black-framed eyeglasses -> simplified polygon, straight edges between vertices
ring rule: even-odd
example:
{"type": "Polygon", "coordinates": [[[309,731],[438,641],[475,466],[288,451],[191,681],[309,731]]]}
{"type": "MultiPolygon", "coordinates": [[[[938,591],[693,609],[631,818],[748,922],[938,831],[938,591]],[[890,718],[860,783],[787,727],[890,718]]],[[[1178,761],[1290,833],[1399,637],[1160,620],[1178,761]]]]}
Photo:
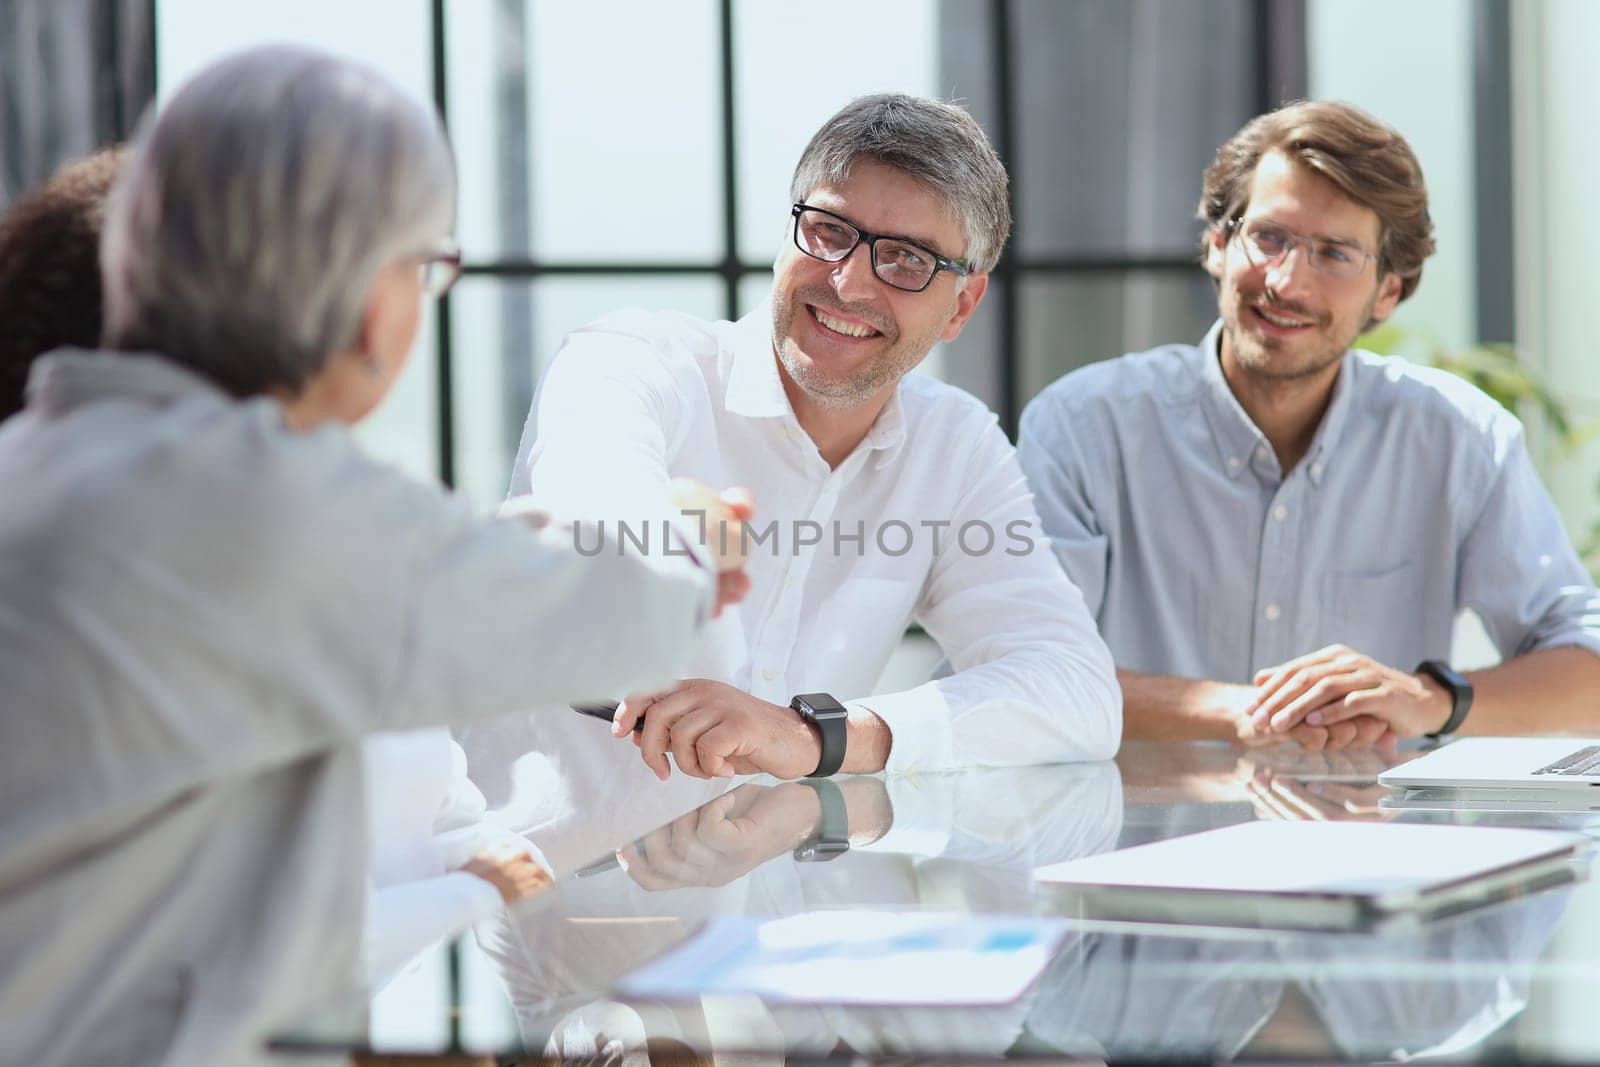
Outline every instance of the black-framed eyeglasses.
{"type": "Polygon", "coordinates": [[[1237,218],[1229,221],[1227,226],[1230,236],[1237,236],[1247,259],[1256,267],[1269,266],[1288,254],[1297,246],[1303,247],[1310,265],[1320,273],[1334,278],[1351,279],[1363,273],[1367,260],[1378,261],[1378,256],[1354,243],[1304,236],[1270,220],[1255,218],[1247,219],[1237,218]]]}
{"type": "Polygon", "coordinates": [[[418,255],[420,284],[425,295],[435,299],[444,295],[461,275],[462,267],[462,254],[453,240],[445,239],[434,250],[418,255]]]}
{"type": "Polygon", "coordinates": [[[802,203],[792,204],[795,244],[804,254],[825,262],[840,262],[848,258],[861,243],[868,244],[874,273],[883,282],[902,291],[917,292],[925,290],[940,270],[964,277],[972,273],[969,264],[949,258],[901,238],[869,233],[840,215],[802,203]]]}

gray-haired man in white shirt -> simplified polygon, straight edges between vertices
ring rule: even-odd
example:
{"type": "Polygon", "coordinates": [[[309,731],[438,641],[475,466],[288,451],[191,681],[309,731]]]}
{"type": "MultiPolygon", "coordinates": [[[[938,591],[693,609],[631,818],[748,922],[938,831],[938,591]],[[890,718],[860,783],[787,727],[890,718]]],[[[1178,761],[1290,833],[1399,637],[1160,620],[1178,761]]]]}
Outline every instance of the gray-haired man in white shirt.
{"type": "Polygon", "coordinates": [[[604,319],[569,336],[540,389],[513,475],[512,494],[627,520],[624,503],[678,475],[745,485],[760,502],[748,568],[753,588],[742,609],[724,614],[692,677],[668,691],[622,703],[612,730],[625,737],[643,714],[642,757],[661,779],[669,777],[669,752],[681,771],[700,778],[762,772],[783,776],[1101,759],[1116,752],[1121,700],[1110,658],[1078,591],[1055,565],[1013,451],[990,411],[964,392],[911,372],[937,341],[955,339],[979,305],[1010,226],[1005,170],[974,119],[958,107],[908,95],[859,98],[830,119],[811,140],[796,169],[770,301],[738,322],[706,322],[672,314],[626,313],[604,319]],[[938,641],[956,673],[900,693],[874,694],[873,685],[913,618],[938,641]]]}

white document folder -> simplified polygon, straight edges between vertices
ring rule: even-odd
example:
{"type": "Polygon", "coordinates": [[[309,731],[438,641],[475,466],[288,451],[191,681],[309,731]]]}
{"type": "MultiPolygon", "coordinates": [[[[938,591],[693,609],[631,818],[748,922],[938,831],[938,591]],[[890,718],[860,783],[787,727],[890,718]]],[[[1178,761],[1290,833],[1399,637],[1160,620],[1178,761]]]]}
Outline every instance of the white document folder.
{"type": "Polygon", "coordinates": [[[617,988],[622,996],[669,1000],[690,999],[708,994],[753,994],[775,1003],[937,1006],[1008,1004],[1020,996],[1044,969],[1066,930],[1063,920],[1025,916],[840,911],[807,913],[765,921],[746,916],[716,916],[688,941],[624,978],[617,988]]]}
{"type": "Polygon", "coordinates": [[[1036,869],[1037,880],[1059,885],[1071,912],[1087,918],[1298,929],[1360,929],[1401,919],[1420,920],[1450,914],[1580,876],[1588,839],[1581,835],[1541,830],[1367,822],[1262,822],[1226,827],[1036,869]]]}

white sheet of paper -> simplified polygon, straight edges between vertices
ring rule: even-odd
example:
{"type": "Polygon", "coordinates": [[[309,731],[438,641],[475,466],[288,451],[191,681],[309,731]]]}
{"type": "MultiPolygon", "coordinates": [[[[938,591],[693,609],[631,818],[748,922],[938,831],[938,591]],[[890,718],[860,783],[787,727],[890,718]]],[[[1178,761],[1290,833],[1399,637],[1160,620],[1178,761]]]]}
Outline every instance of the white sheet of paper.
{"type": "Polygon", "coordinates": [[[777,1002],[891,1005],[969,1005],[1009,1003],[1022,994],[1044,968],[1064,932],[1065,922],[1050,919],[953,914],[838,911],[808,913],[764,922],[750,917],[715,917],[689,941],[623,979],[618,991],[627,996],[675,999],[718,993],[746,993],[777,1002]]]}
{"type": "Polygon", "coordinates": [[[1296,892],[1371,894],[1402,890],[1422,891],[1571,850],[1578,837],[1560,832],[1503,828],[1364,822],[1284,822],[1255,821],[1038,868],[1035,878],[1052,883],[1276,893],[1296,892]]]}

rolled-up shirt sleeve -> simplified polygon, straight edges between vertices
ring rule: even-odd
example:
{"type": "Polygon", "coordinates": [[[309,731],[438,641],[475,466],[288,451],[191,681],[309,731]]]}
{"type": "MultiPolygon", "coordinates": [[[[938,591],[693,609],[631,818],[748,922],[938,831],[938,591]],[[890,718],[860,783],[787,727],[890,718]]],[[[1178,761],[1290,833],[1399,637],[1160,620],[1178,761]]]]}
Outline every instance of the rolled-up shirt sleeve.
{"type": "Polygon", "coordinates": [[[1600,594],[1573,550],[1554,504],[1538,476],[1527,453],[1520,428],[1508,417],[1495,433],[1493,482],[1484,506],[1466,536],[1461,550],[1458,586],[1458,605],[1475,610],[1501,654],[1508,658],[1547,648],[1577,646],[1600,655],[1600,594]]]}
{"type": "Polygon", "coordinates": [[[887,767],[892,772],[1108,759],[1117,752],[1121,731],[1121,694],[1110,655],[1080,594],[1051,555],[1014,449],[991,419],[969,454],[964,480],[966,489],[950,523],[953,532],[971,524],[994,534],[989,551],[971,553],[958,537],[948,538],[936,555],[915,616],[943,649],[955,673],[904,692],[867,697],[855,702],[881,717],[894,735],[887,767]]]}

